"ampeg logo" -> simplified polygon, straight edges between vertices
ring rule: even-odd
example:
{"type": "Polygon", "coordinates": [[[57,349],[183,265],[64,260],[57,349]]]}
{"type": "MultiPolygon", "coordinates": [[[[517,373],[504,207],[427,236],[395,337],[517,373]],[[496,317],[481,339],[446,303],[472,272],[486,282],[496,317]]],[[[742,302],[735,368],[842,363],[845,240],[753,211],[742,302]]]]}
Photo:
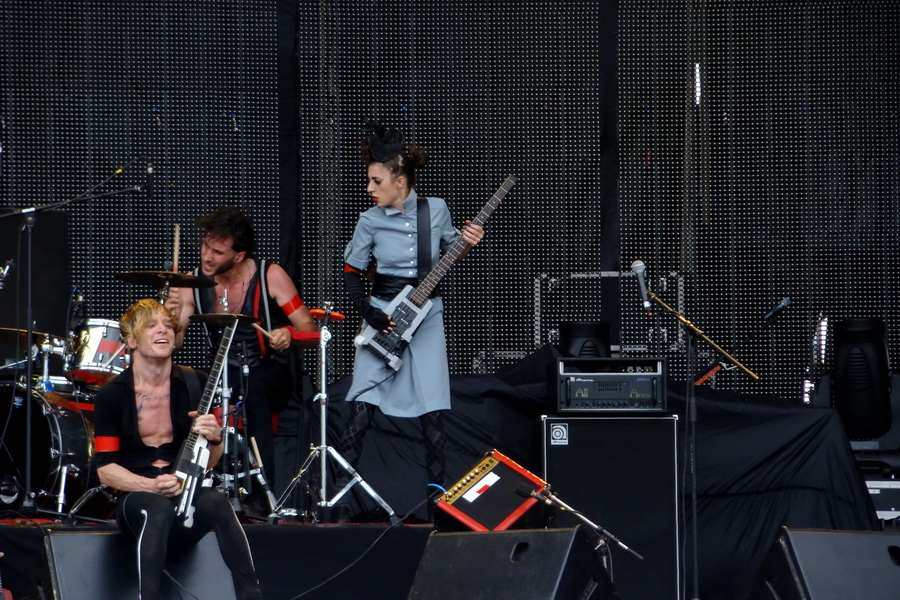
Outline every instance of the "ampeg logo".
{"type": "Polygon", "coordinates": [[[569,445],[569,432],[567,423],[551,423],[549,429],[550,445],[569,445]]]}

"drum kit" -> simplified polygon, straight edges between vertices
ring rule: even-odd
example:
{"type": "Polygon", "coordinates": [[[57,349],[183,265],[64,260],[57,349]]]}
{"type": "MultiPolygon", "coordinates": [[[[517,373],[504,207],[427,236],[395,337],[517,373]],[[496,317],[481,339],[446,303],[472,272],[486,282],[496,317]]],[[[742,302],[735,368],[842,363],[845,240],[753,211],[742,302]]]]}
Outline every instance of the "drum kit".
{"type": "MultiPolygon", "coordinates": [[[[88,489],[97,481],[91,470],[93,451],[93,419],[94,401],[97,391],[128,366],[127,344],[122,338],[118,321],[98,318],[85,318],[74,324],[67,337],[32,331],[32,348],[25,358],[0,367],[0,373],[13,373],[0,387],[0,506],[16,507],[30,494],[39,510],[72,515],[82,502],[69,503],[69,498],[80,498],[90,491],[92,497],[98,488],[88,489]],[[29,411],[31,415],[32,480],[35,490],[26,490],[26,425],[29,411]],[[36,375],[31,383],[31,406],[27,405],[28,392],[24,364],[32,359],[36,375]]],[[[127,283],[148,285],[158,288],[161,302],[166,298],[170,287],[210,287],[215,284],[211,279],[165,271],[122,272],[116,276],[127,283]]],[[[27,344],[27,330],[0,328],[0,345],[23,350],[27,344]]]]}

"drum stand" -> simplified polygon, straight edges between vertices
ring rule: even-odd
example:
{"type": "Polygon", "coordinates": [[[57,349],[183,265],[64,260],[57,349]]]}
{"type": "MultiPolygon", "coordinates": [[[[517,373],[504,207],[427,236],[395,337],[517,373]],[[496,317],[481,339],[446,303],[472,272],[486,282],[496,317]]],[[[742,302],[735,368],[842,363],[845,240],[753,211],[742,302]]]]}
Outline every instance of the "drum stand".
{"type": "MultiPolygon", "coordinates": [[[[78,511],[92,498],[99,493],[103,494],[106,498],[108,502],[114,502],[115,498],[108,490],[106,484],[99,484],[83,493],[73,505],[70,511],[65,514],[65,523],[71,523],[78,519],[102,522],[105,520],[99,519],[95,519],[87,517],[81,517],[77,515],[78,511]]],[[[60,513],[63,511],[60,509],[60,513]]]]}
{"type": "Polygon", "coordinates": [[[401,523],[395,512],[387,503],[362,477],[348,461],[333,447],[327,444],[327,409],[328,403],[326,357],[326,348],[331,336],[328,325],[332,310],[331,303],[325,303],[323,324],[320,328],[320,392],[313,399],[319,403],[320,415],[320,442],[318,446],[312,446],[309,454],[297,474],[282,494],[273,512],[279,515],[284,503],[304,474],[310,467],[316,458],[320,459],[319,507],[324,510],[335,506],[354,485],[359,484],[362,489],[386,511],[392,525],[401,523]],[[329,500],[327,492],[328,469],[326,464],[329,456],[351,477],[350,481],[329,500]]]}
{"type": "MultiPolygon", "coordinates": [[[[64,358],[65,347],[48,338],[44,340],[40,348],[42,357],[43,370],[41,375],[36,383],[42,392],[50,392],[54,389],[49,374],[49,360],[51,354],[57,354],[64,358]]],[[[77,474],[79,470],[78,466],[62,461],[58,473],[58,489],[55,495],[57,513],[62,513],[66,504],[66,486],[70,468],[75,468],[74,473],[77,474]]],[[[52,458],[65,458],[57,449],[51,449],[52,458]]],[[[44,409],[45,415],[49,409],[45,405],[44,409]]],[[[86,502],[89,496],[83,500],[86,502]]]]}

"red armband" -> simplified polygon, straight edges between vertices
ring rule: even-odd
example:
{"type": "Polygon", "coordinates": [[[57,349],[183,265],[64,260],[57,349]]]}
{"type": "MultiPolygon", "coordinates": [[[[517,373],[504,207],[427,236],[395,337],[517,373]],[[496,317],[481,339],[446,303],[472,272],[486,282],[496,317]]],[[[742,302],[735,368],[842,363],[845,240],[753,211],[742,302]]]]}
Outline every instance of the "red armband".
{"type": "Polygon", "coordinates": [[[298,295],[296,295],[286,303],[279,307],[284,311],[285,315],[290,315],[294,312],[300,308],[304,306],[304,304],[298,295]]]}
{"type": "Polygon", "coordinates": [[[322,337],[319,331],[313,332],[301,331],[294,329],[294,327],[290,325],[287,325],[283,327],[289,330],[292,340],[318,340],[322,337]]]}
{"type": "Polygon", "coordinates": [[[347,272],[359,274],[362,272],[360,270],[353,267],[348,264],[345,264],[344,268],[344,272],[347,272]]]}
{"type": "Polygon", "coordinates": [[[117,452],[120,448],[120,438],[113,436],[97,436],[94,440],[94,448],[96,452],[117,452]]]}
{"type": "Polygon", "coordinates": [[[321,336],[320,332],[313,332],[292,330],[291,335],[293,340],[319,340],[321,336]]]}

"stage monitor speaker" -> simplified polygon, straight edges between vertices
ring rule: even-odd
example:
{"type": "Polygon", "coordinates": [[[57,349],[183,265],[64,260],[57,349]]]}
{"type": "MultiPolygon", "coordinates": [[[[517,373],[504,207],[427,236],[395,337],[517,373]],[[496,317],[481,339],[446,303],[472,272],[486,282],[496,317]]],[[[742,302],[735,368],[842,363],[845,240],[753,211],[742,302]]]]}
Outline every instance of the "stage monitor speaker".
{"type": "Polygon", "coordinates": [[[755,580],[748,598],[752,600],[845,600],[849,599],[882,600],[894,600],[900,596],[900,532],[861,532],[806,530],[790,530],[783,527],[755,580]]]}
{"type": "MultiPolygon", "coordinates": [[[[50,532],[45,537],[44,552],[34,582],[28,595],[28,600],[121,600],[125,598],[139,598],[138,573],[136,563],[136,542],[130,537],[118,532],[50,532]]],[[[233,600],[235,596],[230,570],[224,565],[214,533],[205,536],[197,546],[179,555],[170,555],[166,570],[172,577],[163,576],[162,597],[167,600],[186,598],[215,598],[219,600],[233,600]]]]}
{"type": "Polygon", "coordinates": [[[570,529],[479,532],[434,533],[430,536],[407,600],[443,600],[447,598],[465,598],[469,600],[512,598],[551,600],[607,600],[616,598],[598,552],[594,549],[593,538],[580,527],[570,529]]]}
{"type": "MultiPolygon", "coordinates": [[[[677,473],[676,434],[677,418],[673,416],[651,417],[543,417],[544,479],[559,498],[614,535],[645,558],[641,560],[611,544],[613,582],[621,598],[652,598],[656,600],[676,600],[680,597],[679,542],[679,492],[677,473]]],[[[571,527],[579,522],[572,516],[560,512],[552,526],[571,527]]]]}

